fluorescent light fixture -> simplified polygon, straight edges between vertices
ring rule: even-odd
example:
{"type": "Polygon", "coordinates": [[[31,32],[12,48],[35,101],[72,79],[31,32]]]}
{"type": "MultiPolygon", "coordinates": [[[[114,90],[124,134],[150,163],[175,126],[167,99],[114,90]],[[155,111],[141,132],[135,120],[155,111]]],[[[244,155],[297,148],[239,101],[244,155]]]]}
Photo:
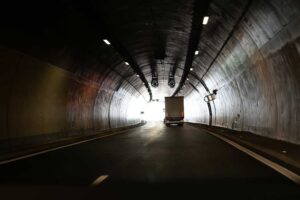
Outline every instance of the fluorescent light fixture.
{"type": "Polygon", "coordinates": [[[111,45],[111,44],[107,39],[103,39],[103,42],[107,44],[107,45],[111,45]]]}
{"type": "Polygon", "coordinates": [[[126,63],[124,64],[128,66],[130,64],[128,62],[124,62],[126,63]]]}
{"type": "Polygon", "coordinates": [[[207,16],[206,15],[203,19],[203,25],[206,25],[208,23],[209,17],[207,16]]]}
{"type": "Polygon", "coordinates": [[[191,67],[190,70],[191,71],[195,70],[191,67]]]}
{"type": "Polygon", "coordinates": [[[198,55],[199,53],[199,51],[197,49],[195,52],[195,55],[198,55]]]}

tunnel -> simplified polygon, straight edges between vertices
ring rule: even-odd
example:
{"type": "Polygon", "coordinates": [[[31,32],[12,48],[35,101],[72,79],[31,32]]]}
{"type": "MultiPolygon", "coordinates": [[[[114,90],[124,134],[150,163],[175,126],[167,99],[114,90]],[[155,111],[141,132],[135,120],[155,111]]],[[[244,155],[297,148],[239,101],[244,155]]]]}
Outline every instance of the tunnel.
{"type": "MultiPolygon", "coordinates": [[[[135,137],[144,137],[146,145],[161,137],[170,138],[163,145],[184,152],[194,148],[193,153],[206,151],[197,150],[198,146],[209,145],[212,150],[211,155],[224,155],[210,142],[199,142],[198,136],[188,135],[202,129],[226,140],[233,138],[234,142],[243,144],[241,148],[246,147],[291,171],[292,175],[284,175],[293,181],[291,188],[274,184],[271,174],[263,183],[270,195],[262,199],[286,199],[299,198],[300,172],[300,24],[300,2],[296,0],[155,0],[148,1],[136,0],[112,0],[108,1],[86,0],[66,0],[22,1],[13,0],[1,2],[0,61],[0,96],[0,181],[4,189],[3,194],[11,195],[11,188],[23,191],[22,184],[44,184],[38,177],[33,181],[21,172],[26,169],[30,175],[35,173],[27,159],[37,159],[48,154],[49,149],[55,149],[61,157],[59,162],[68,164],[69,158],[62,151],[61,147],[88,140],[110,140],[100,145],[107,146],[108,150],[99,150],[107,161],[103,164],[108,166],[111,159],[108,155],[115,151],[135,151],[133,146],[120,144],[125,140],[131,143],[137,140],[133,137],[121,138],[115,144],[108,138],[123,137],[128,133],[123,133],[118,136],[109,136],[117,132],[125,132],[129,130],[136,130],[135,137]],[[166,127],[163,123],[164,114],[163,110],[165,97],[184,96],[184,127],[166,127]],[[162,136],[164,131],[172,136],[162,136]],[[171,141],[175,141],[178,146],[172,146],[171,141]],[[182,134],[174,133],[178,130],[182,130],[182,134]],[[275,192],[283,189],[279,196],[275,192]],[[187,146],[185,139],[191,142],[187,146]]],[[[166,177],[156,171],[167,168],[163,164],[154,171],[155,176],[147,176],[147,187],[160,177],[170,185],[177,187],[169,170],[166,177]],[[172,183],[167,182],[167,177],[171,177],[172,183]]],[[[203,178],[209,183],[207,187],[210,192],[215,182],[226,180],[221,189],[236,180],[225,174],[221,179],[216,174],[203,178]]],[[[189,176],[182,175],[180,180],[190,184],[180,185],[188,190],[194,187],[199,179],[193,179],[189,176]]],[[[98,151],[93,146],[83,152],[73,150],[73,155],[88,157],[90,151],[98,151]]],[[[53,165],[51,164],[38,164],[37,177],[43,176],[40,168],[44,168],[44,174],[53,165]]],[[[257,175],[254,171],[253,175],[245,178],[246,183],[253,181],[257,175]]],[[[59,178],[51,180],[50,174],[47,182],[55,186],[55,181],[59,182],[59,178]]],[[[146,159],[147,153],[140,153],[146,163],[151,162],[146,159]]],[[[233,163],[242,163],[242,159],[233,159],[233,163]]],[[[29,197],[34,189],[27,187],[29,197]]],[[[121,188],[125,187],[120,180],[117,185],[121,188]]],[[[173,168],[180,168],[180,164],[174,164],[173,168]]],[[[158,144],[152,148],[163,149],[158,144]]],[[[258,199],[263,197],[260,195],[252,198],[258,199]]],[[[189,158],[186,152],[183,157],[189,158]]],[[[50,160],[55,161],[53,154],[50,160]]],[[[76,181],[73,175],[70,179],[76,181]]],[[[176,163],[183,163],[177,159],[176,163]]],[[[132,186],[139,188],[139,184],[132,186]]]]}

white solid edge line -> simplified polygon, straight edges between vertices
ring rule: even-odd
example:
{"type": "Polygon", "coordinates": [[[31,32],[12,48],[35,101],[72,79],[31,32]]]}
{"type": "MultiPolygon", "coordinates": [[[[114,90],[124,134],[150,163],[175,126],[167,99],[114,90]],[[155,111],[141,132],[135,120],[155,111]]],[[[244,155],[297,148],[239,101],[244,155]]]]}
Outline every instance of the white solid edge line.
{"type": "Polygon", "coordinates": [[[108,175],[102,175],[100,176],[94,181],[93,182],[91,185],[92,186],[96,186],[100,184],[102,182],[110,176],[108,175]]]}
{"type": "Polygon", "coordinates": [[[90,141],[99,139],[111,136],[124,132],[129,131],[127,130],[124,130],[110,134],[102,136],[101,136],[94,138],[81,141],[62,146],[49,149],[41,151],[26,155],[10,159],[2,161],[0,161],[0,165],[5,164],[16,161],[31,157],[38,155],[47,153],[53,151],[61,149],[68,147],[77,145],[83,143],[88,142],[90,141]]]}
{"type": "Polygon", "coordinates": [[[273,169],[286,177],[295,183],[299,185],[300,185],[300,176],[297,174],[278,164],[256,153],[242,146],[237,143],[230,140],[222,136],[216,134],[212,132],[205,129],[201,129],[216,137],[233,146],[243,152],[259,161],[273,169]]]}

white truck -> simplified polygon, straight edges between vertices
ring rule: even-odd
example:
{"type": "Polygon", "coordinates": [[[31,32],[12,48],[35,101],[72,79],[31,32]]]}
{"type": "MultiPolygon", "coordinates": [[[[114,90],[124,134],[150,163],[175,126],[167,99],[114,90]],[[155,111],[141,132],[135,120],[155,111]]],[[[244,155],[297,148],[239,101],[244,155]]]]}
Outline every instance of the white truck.
{"type": "Polygon", "coordinates": [[[165,97],[165,116],[164,123],[168,126],[171,124],[176,124],[182,126],[184,123],[184,97],[182,96],[178,96],[176,97],[165,97]]]}

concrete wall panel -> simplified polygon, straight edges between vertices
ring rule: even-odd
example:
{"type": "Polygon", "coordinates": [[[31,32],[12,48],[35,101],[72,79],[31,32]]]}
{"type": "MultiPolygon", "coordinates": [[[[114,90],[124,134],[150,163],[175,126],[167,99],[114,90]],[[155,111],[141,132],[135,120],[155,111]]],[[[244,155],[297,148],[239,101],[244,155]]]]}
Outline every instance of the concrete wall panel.
{"type": "MultiPolygon", "coordinates": [[[[269,137],[294,143],[300,143],[299,114],[300,74],[299,61],[300,13],[298,1],[268,1],[259,0],[254,2],[219,56],[203,79],[210,90],[219,89],[217,97],[214,103],[216,108],[213,124],[217,126],[223,126],[240,130],[249,131],[260,135],[269,137]],[[231,126],[237,120],[237,126],[231,126]]],[[[224,35],[228,34],[228,30],[222,28],[217,35],[224,35]]],[[[197,92],[191,92],[188,99],[195,99],[197,92]]],[[[198,116],[198,121],[202,121],[207,118],[207,115],[198,116]]],[[[207,94],[202,86],[199,89],[203,95],[202,97],[207,94]]],[[[194,120],[193,116],[187,116],[187,120],[194,120]]],[[[202,108],[207,107],[206,103],[202,101],[202,108]]],[[[209,63],[210,60],[203,63],[209,63]]]]}
{"type": "Polygon", "coordinates": [[[138,96],[136,90],[125,81],[125,84],[121,84],[119,90],[115,91],[117,84],[123,79],[119,76],[111,72],[100,82],[94,81],[100,79],[91,73],[79,74],[72,73],[66,70],[25,54],[15,51],[9,50],[4,47],[0,49],[0,67],[3,72],[0,76],[1,84],[1,100],[0,104],[1,108],[0,115],[1,119],[0,128],[0,152],[7,152],[42,144],[71,136],[95,133],[95,130],[102,130],[132,125],[140,122],[139,118],[131,118],[131,115],[127,113],[127,105],[130,101],[134,101],[138,96]]]}

